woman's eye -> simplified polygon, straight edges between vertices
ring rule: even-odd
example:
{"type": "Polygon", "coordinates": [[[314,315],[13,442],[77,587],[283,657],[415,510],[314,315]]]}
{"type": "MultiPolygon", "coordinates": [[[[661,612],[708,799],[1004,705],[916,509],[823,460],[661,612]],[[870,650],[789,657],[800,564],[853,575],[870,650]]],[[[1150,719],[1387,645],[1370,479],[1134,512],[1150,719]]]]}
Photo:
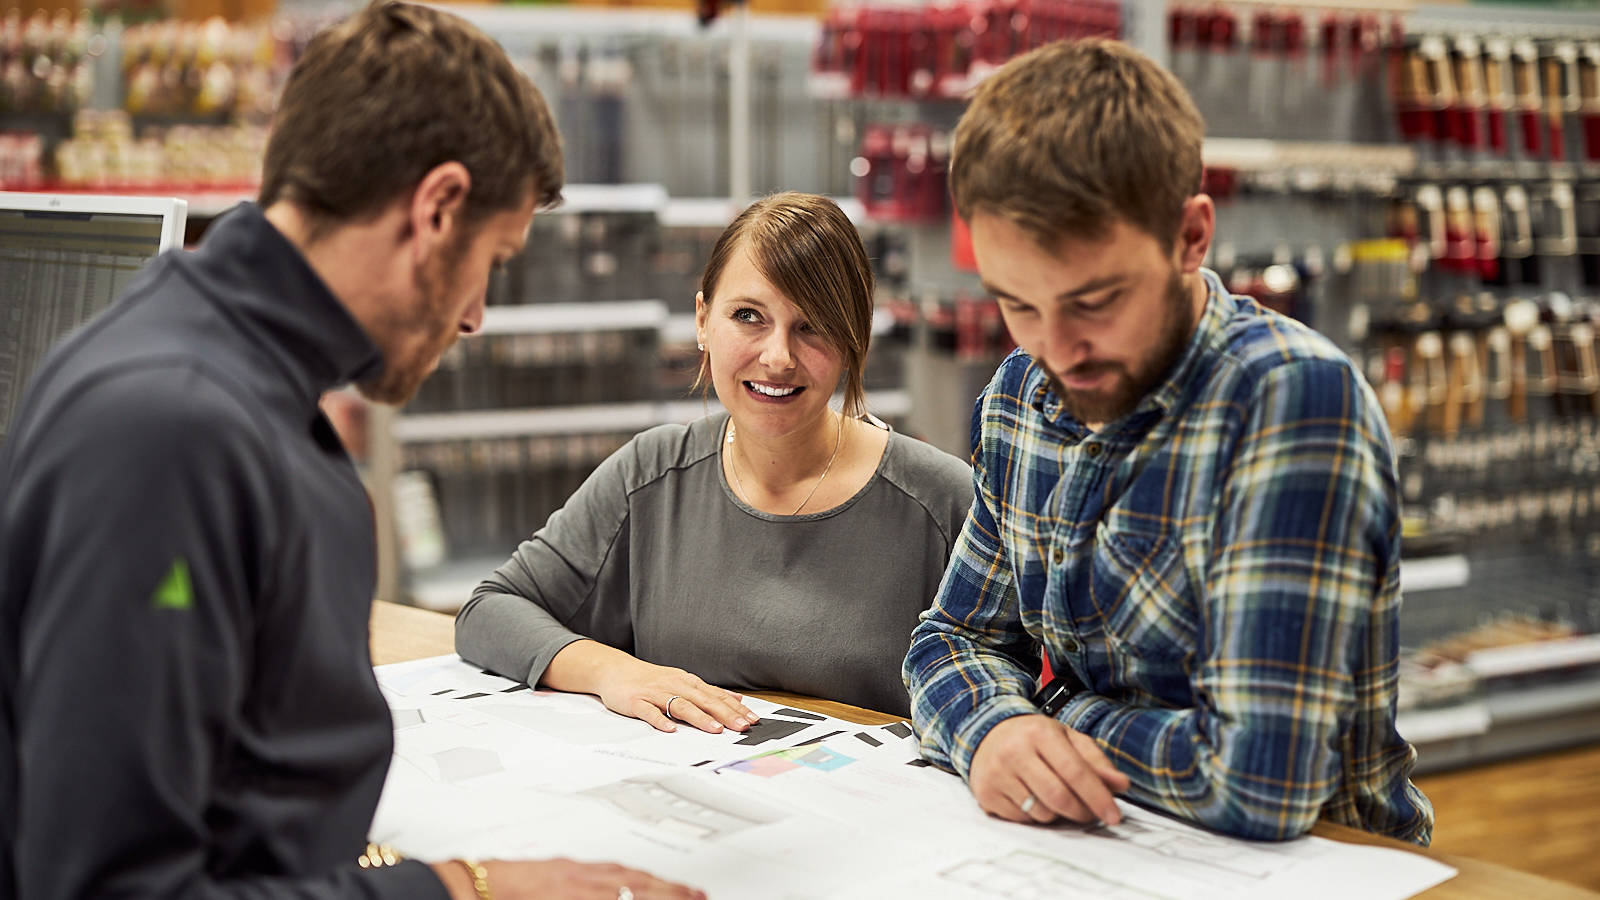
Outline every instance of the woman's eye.
{"type": "Polygon", "coordinates": [[[759,316],[755,310],[748,308],[741,308],[734,311],[733,318],[738,321],[745,322],[755,322],[759,320],[759,316]]]}

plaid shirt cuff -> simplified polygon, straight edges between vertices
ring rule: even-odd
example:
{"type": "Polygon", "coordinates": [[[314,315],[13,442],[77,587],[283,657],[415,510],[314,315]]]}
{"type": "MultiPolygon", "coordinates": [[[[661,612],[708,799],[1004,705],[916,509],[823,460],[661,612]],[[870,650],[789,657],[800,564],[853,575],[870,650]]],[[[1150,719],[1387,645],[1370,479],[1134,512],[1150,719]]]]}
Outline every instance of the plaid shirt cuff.
{"type": "Polygon", "coordinates": [[[950,763],[963,779],[968,779],[973,757],[979,745],[992,729],[1002,721],[1016,716],[1034,714],[1040,712],[1027,697],[1015,694],[1001,694],[990,698],[976,707],[954,734],[949,749],[950,763]]]}
{"type": "Polygon", "coordinates": [[[1095,730],[1099,722],[1118,705],[1101,695],[1085,692],[1076,695],[1068,701],[1057,716],[1058,720],[1071,729],[1092,737],[1097,737],[1095,730]]]}

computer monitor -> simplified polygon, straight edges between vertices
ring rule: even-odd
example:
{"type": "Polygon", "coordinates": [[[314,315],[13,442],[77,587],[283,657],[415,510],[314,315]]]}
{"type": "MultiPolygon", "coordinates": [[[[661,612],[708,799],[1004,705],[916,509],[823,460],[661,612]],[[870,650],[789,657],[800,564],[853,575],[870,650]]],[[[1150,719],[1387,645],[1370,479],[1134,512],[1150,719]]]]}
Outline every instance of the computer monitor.
{"type": "Polygon", "coordinates": [[[187,201],[169,198],[0,192],[0,441],[4,438],[31,374],[48,349],[63,336],[107,308],[148,261],[169,248],[181,246],[187,217],[187,201]]]}

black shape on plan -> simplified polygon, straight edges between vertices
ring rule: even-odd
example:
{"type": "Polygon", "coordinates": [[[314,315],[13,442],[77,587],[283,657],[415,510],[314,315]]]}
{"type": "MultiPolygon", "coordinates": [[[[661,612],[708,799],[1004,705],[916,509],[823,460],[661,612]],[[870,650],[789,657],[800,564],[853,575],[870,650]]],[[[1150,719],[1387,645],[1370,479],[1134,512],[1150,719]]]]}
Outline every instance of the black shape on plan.
{"type": "Polygon", "coordinates": [[[932,763],[924,759],[919,758],[914,760],[905,763],[909,766],[918,767],[930,767],[932,763]]]}
{"type": "Polygon", "coordinates": [[[842,731],[836,731],[831,733],[807,740],[794,745],[796,747],[805,746],[818,743],[827,739],[845,733],[842,731]]]}
{"type": "Polygon", "coordinates": [[[502,693],[512,693],[530,689],[529,685],[525,684],[519,684],[499,691],[502,693]]]}
{"type": "Polygon", "coordinates": [[[807,723],[773,718],[764,718],[744,733],[743,739],[736,741],[736,745],[750,746],[785,738],[809,727],[807,723]]]}
{"type": "Polygon", "coordinates": [[[489,696],[487,693],[480,692],[476,692],[455,698],[455,699],[466,700],[474,699],[489,696]]]}
{"type": "Polygon", "coordinates": [[[453,689],[444,689],[432,693],[431,696],[440,696],[454,692],[453,689]]]}
{"type": "Polygon", "coordinates": [[[710,764],[714,760],[705,760],[694,764],[690,767],[701,767],[710,764]]]}
{"type": "Polygon", "coordinates": [[[883,729],[900,738],[908,738],[912,736],[912,731],[909,725],[904,722],[900,722],[885,726],[883,729]]]}
{"type": "Polygon", "coordinates": [[[884,743],[867,733],[863,732],[855,735],[861,741],[873,747],[881,747],[884,743]]]}
{"type": "Polygon", "coordinates": [[[780,708],[774,713],[784,715],[795,718],[800,718],[815,721],[825,721],[825,716],[805,711],[792,708],[780,708]]]}

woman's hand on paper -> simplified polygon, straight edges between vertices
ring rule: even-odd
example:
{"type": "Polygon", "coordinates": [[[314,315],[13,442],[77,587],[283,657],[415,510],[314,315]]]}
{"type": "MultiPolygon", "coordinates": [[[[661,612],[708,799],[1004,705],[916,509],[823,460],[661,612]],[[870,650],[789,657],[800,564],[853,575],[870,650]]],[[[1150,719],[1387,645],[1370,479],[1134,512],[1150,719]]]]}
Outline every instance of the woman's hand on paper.
{"type": "Polygon", "coordinates": [[[719,733],[725,728],[743,732],[760,719],[742,703],[741,695],[707,683],[697,676],[682,669],[656,665],[628,656],[597,674],[596,692],[608,708],[618,713],[640,719],[665,732],[675,731],[677,721],[710,733],[719,733]]]}
{"type": "Polygon", "coordinates": [[[645,662],[624,651],[590,639],[581,639],[568,644],[555,655],[539,680],[541,684],[556,690],[596,694],[611,711],[645,721],[660,731],[673,732],[679,721],[710,733],[719,733],[725,728],[743,732],[760,719],[742,703],[742,695],[706,683],[703,679],[684,670],[645,662]]]}

